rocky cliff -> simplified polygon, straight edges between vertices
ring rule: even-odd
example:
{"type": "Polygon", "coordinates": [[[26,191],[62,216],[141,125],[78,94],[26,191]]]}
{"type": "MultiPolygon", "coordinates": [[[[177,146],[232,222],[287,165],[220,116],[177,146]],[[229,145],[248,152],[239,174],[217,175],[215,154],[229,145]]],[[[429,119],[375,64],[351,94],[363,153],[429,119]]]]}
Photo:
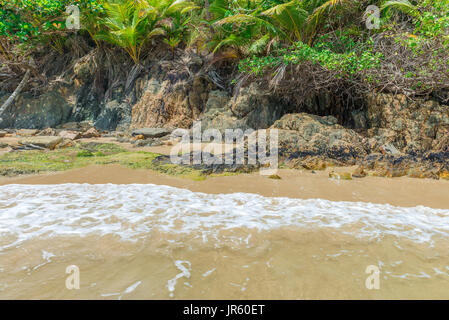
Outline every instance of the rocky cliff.
{"type": "MultiPolygon", "coordinates": [[[[367,168],[383,168],[383,175],[405,175],[414,170],[416,176],[438,176],[448,168],[449,150],[449,107],[432,100],[410,100],[406,96],[381,93],[368,95],[361,105],[353,107],[348,116],[338,116],[342,106],[333,105],[329,94],[318,97],[301,106],[295,105],[275,93],[264,90],[256,82],[248,83],[233,95],[220,84],[220,77],[210,69],[204,58],[190,54],[175,61],[154,61],[146,66],[126,72],[127,78],[113,78],[104,67],[98,67],[99,60],[92,53],[75,62],[72,74],[40,96],[35,97],[25,93],[21,95],[6,113],[0,128],[31,128],[40,129],[59,126],[67,122],[91,121],[98,130],[129,132],[134,129],[153,127],[164,128],[190,128],[194,120],[201,120],[203,129],[214,128],[221,130],[239,128],[244,130],[249,128],[256,129],[274,128],[280,130],[279,142],[281,155],[293,166],[316,168],[337,164],[362,164],[367,168]],[[420,174],[412,163],[431,163],[420,174]]],[[[4,93],[0,98],[0,103],[8,97],[4,93]]]]}

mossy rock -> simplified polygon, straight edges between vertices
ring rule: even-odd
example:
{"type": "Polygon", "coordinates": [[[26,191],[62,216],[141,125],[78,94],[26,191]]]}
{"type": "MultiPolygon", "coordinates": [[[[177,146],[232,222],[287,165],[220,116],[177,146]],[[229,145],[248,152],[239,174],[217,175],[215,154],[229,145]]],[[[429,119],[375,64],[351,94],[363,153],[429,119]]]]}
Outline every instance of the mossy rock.
{"type": "Polygon", "coordinates": [[[352,180],[352,176],[351,173],[347,172],[345,172],[337,173],[333,171],[329,173],[329,178],[333,179],[342,180],[352,180]]]}
{"type": "Polygon", "coordinates": [[[91,151],[87,150],[82,150],[77,153],[77,157],[93,157],[94,155],[91,151]]]}
{"type": "Polygon", "coordinates": [[[0,175],[7,176],[15,176],[23,174],[35,174],[43,172],[55,172],[84,167],[91,165],[99,165],[118,164],[133,169],[146,169],[170,175],[177,176],[194,180],[204,180],[207,176],[201,171],[190,167],[168,163],[161,163],[154,160],[163,155],[150,152],[138,151],[140,152],[130,152],[120,147],[113,144],[95,143],[79,143],[75,146],[62,149],[51,150],[38,150],[9,152],[0,156],[0,175]]]}

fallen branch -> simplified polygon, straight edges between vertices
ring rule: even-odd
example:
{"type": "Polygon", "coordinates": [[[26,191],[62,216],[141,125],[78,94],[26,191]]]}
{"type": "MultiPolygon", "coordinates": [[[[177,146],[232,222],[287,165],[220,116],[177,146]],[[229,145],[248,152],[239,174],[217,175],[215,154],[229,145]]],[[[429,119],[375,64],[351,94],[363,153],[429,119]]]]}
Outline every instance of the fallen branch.
{"type": "Polygon", "coordinates": [[[13,103],[17,96],[18,96],[28,80],[30,76],[30,71],[29,68],[26,72],[24,77],[18,86],[15,90],[11,95],[0,108],[0,122],[2,122],[2,116],[6,109],[13,103]]]}
{"type": "Polygon", "coordinates": [[[17,146],[11,148],[14,150],[20,151],[21,150],[45,150],[45,148],[32,144],[24,144],[17,146]]]}

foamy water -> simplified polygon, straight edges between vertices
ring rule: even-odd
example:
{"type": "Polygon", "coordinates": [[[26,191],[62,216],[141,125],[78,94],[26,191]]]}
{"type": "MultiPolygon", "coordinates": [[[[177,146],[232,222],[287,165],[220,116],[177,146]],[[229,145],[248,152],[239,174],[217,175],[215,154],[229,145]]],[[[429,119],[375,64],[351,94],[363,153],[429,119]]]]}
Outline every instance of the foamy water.
{"type": "MultiPolygon", "coordinates": [[[[213,195],[165,186],[147,184],[115,185],[62,184],[58,185],[7,185],[0,188],[0,293],[27,297],[26,293],[34,283],[44,280],[36,275],[56,268],[56,264],[83,263],[116,272],[132,265],[136,275],[128,282],[106,289],[98,289],[97,281],[92,280],[89,289],[80,297],[119,298],[128,294],[139,294],[139,290],[149,290],[148,278],[160,286],[146,297],[176,297],[180,290],[194,292],[201,298],[236,298],[224,289],[211,293],[197,282],[218,277],[225,282],[216,288],[229,285],[230,291],[238,289],[239,299],[241,294],[261,294],[255,286],[251,292],[251,279],[267,274],[269,283],[279,282],[273,294],[260,297],[290,297],[295,292],[288,289],[296,280],[302,285],[314,277],[294,280],[285,277],[291,270],[293,261],[310,272],[319,271],[332,275],[336,267],[331,261],[337,260],[343,266],[344,274],[353,275],[356,282],[361,286],[365,266],[370,263],[383,267],[386,278],[401,281],[444,280],[440,285],[447,285],[449,278],[449,263],[445,245],[449,237],[449,210],[427,208],[422,206],[407,208],[360,202],[336,202],[319,199],[306,200],[285,198],[272,198],[242,193],[213,195]],[[154,276],[155,268],[150,275],[140,267],[147,264],[171,272],[165,276],[154,276]],[[7,291],[19,278],[30,285],[16,285],[14,291],[7,291]],[[243,272],[240,283],[229,278],[236,272],[243,272]],[[269,276],[275,267],[277,276],[269,276]],[[124,264],[123,259],[134,258],[124,264]],[[109,266],[103,259],[111,259],[109,266]],[[232,268],[227,261],[233,260],[232,268]],[[103,262],[97,261],[100,255],[103,262]]],[[[58,287],[57,293],[48,297],[63,297],[69,293],[58,287]]],[[[310,289],[308,293],[298,297],[320,297],[310,289]]],[[[93,270],[88,278],[94,278],[93,270]]]]}
{"type": "Polygon", "coordinates": [[[449,237],[449,210],[431,209],[423,206],[406,208],[359,202],[336,202],[318,199],[307,200],[284,198],[270,198],[252,194],[239,193],[214,195],[192,192],[188,190],[156,185],[113,185],[63,184],[61,185],[9,185],[0,187],[0,235],[16,238],[13,243],[4,244],[0,249],[34,238],[59,235],[115,234],[127,240],[135,240],[156,228],[166,233],[199,233],[206,240],[211,237],[215,237],[220,230],[239,228],[266,230],[289,226],[340,229],[344,231],[346,227],[357,226],[350,231],[353,235],[379,239],[386,235],[404,237],[417,242],[431,242],[434,236],[449,237]]]}

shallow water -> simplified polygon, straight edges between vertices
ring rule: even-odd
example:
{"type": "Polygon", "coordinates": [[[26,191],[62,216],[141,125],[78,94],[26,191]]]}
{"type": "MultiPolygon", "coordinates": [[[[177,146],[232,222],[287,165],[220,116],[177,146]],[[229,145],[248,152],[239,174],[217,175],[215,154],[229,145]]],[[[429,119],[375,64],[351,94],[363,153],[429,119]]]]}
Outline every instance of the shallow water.
{"type": "Polygon", "coordinates": [[[317,199],[307,200],[267,197],[242,193],[211,195],[165,186],[150,185],[113,185],[63,184],[59,185],[9,185],[0,187],[0,298],[39,299],[73,298],[120,299],[216,299],[411,298],[449,298],[449,210],[420,207],[406,208],[359,202],[336,202],[317,199]],[[76,264],[80,271],[80,290],[66,288],[66,267],[76,264]],[[364,271],[370,264],[380,269],[379,289],[368,290],[364,282],[370,275],[364,271]]]}

